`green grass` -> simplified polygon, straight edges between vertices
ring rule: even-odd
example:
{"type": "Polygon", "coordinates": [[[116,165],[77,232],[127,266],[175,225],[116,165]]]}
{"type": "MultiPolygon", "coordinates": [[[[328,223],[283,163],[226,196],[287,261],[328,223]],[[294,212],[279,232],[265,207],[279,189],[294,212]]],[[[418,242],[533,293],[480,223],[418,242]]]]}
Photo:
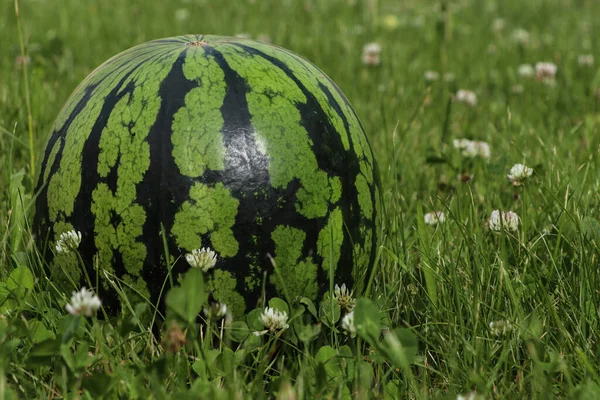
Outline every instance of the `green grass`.
{"type": "Polygon", "coordinates": [[[445,1],[405,0],[225,0],[219,5],[210,1],[22,0],[19,8],[24,52],[31,60],[24,70],[14,1],[0,0],[0,271],[0,398],[170,398],[427,398],[451,398],[474,391],[484,398],[599,398],[600,332],[600,168],[598,156],[600,141],[600,9],[594,0],[477,0],[445,1]],[[340,330],[340,310],[324,300],[313,318],[310,307],[273,301],[278,308],[291,307],[291,327],[280,335],[248,336],[248,330],[258,330],[256,312],[230,328],[214,323],[197,325],[194,317],[206,300],[203,293],[172,294],[170,310],[187,333],[187,346],[156,339],[137,316],[144,306],[134,306],[118,320],[73,318],[64,311],[71,293],[61,293],[42,275],[43,264],[33,247],[31,231],[34,170],[54,118],[76,85],[99,64],[120,51],[150,39],[188,33],[234,34],[269,35],[273,42],[301,54],[323,69],[343,90],[364,123],[379,164],[387,213],[372,286],[355,308],[357,335],[354,339],[340,330]],[[553,61],[559,68],[553,87],[517,74],[519,64],[553,61]],[[486,141],[492,150],[489,160],[465,160],[452,145],[452,140],[463,137],[486,141]],[[514,210],[522,219],[516,233],[491,233],[486,223],[493,209],[514,210]],[[514,188],[505,175],[516,162],[532,166],[536,173],[522,186],[514,188]],[[362,46],[370,41],[382,44],[381,66],[371,67],[361,64],[362,46]],[[477,92],[478,104],[471,108],[451,100],[458,88],[477,92]],[[423,224],[423,213],[443,209],[448,220],[436,228],[423,224]],[[455,80],[427,83],[423,77],[426,70],[453,73],[455,80]],[[519,27],[531,33],[528,44],[517,44],[511,34],[519,27]],[[494,321],[509,321],[511,328],[497,336],[488,325],[494,321]],[[596,64],[586,67],[578,64],[579,54],[595,54],[596,64]],[[456,178],[461,174],[474,175],[467,184],[456,178]],[[504,19],[504,30],[494,30],[497,18],[504,19]]]}

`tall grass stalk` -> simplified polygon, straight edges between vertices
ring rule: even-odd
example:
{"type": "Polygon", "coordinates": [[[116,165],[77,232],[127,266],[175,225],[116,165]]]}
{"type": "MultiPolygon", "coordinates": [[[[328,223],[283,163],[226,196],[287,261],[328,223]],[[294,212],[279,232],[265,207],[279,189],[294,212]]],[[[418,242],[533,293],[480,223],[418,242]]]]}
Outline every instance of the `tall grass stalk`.
{"type": "Polygon", "coordinates": [[[20,52],[22,62],[24,90],[26,105],[28,127],[29,139],[29,144],[30,166],[31,176],[35,177],[36,173],[35,168],[35,146],[33,126],[33,118],[31,106],[31,97],[29,85],[28,63],[26,57],[25,46],[23,34],[23,30],[21,24],[21,17],[19,9],[19,0],[15,0],[14,4],[15,10],[15,17],[17,24],[17,28],[19,40],[20,52]]]}

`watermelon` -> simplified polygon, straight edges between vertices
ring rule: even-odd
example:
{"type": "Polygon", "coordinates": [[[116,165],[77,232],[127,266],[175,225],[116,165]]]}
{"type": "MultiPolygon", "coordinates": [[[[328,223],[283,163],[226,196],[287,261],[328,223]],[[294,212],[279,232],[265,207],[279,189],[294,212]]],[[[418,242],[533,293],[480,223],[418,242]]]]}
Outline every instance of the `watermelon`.
{"type": "Polygon", "coordinates": [[[340,89],[319,69],[301,57],[283,48],[246,39],[213,36],[191,35],[151,41],[122,52],[97,68],[77,87],[57,117],[47,141],[37,182],[34,228],[37,242],[44,250],[51,279],[69,290],[83,285],[96,287],[110,313],[120,309],[115,287],[158,305],[166,291],[190,265],[190,255],[202,248],[213,250],[217,263],[206,271],[206,285],[214,299],[226,304],[235,317],[258,305],[265,289],[267,296],[320,298],[330,287],[330,271],[336,284],[345,284],[360,292],[374,261],[381,201],[375,159],[360,121],[340,89]],[[73,251],[56,251],[57,243],[70,232],[75,241],[73,251]]]}

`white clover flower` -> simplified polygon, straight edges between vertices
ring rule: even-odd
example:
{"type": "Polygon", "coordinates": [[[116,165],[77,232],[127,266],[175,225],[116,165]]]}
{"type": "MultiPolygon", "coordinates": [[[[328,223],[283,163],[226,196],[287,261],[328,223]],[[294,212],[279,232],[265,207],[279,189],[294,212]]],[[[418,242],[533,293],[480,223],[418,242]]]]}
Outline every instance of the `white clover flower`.
{"type": "Polygon", "coordinates": [[[191,267],[195,268],[199,268],[206,272],[215,266],[217,261],[217,254],[209,248],[203,248],[201,249],[196,249],[189,253],[185,255],[186,260],[191,267]]]}
{"type": "Polygon", "coordinates": [[[473,391],[463,395],[457,395],[457,396],[456,400],[478,400],[482,398],[482,397],[478,395],[475,391],[473,391]]]}
{"type": "Polygon", "coordinates": [[[499,320],[497,321],[493,321],[489,323],[489,327],[493,335],[498,336],[504,335],[505,334],[511,330],[512,330],[512,325],[510,321],[506,320],[499,320]]]}
{"type": "Polygon", "coordinates": [[[180,8],[175,11],[175,19],[179,21],[184,21],[188,19],[190,15],[190,13],[188,9],[184,8],[180,8]]]}
{"type": "Polygon", "coordinates": [[[462,90],[458,90],[455,96],[455,100],[458,102],[463,103],[471,107],[474,107],[477,103],[477,97],[475,93],[471,91],[460,89],[462,90]]]}
{"type": "Polygon", "coordinates": [[[223,303],[217,302],[213,302],[215,303],[211,303],[208,307],[204,307],[203,312],[205,316],[211,319],[216,320],[223,318],[227,313],[227,305],[223,303]]]}
{"type": "Polygon", "coordinates": [[[430,225],[436,225],[444,223],[446,221],[446,217],[443,211],[435,211],[434,212],[430,212],[425,214],[424,216],[424,220],[425,224],[430,225]]]}
{"type": "Polygon", "coordinates": [[[101,306],[101,302],[97,295],[94,294],[92,290],[88,290],[84,286],[79,292],[73,291],[70,303],[66,305],[66,308],[69,313],[73,315],[82,315],[87,317],[91,317],[101,306]]]}
{"type": "Polygon", "coordinates": [[[290,326],[287,324],[288,318],[288,314],[284,311],[279,311],[274,309],[270,307],[266,307],[260,317],[261,322],[267,330],[273,333],[277,331],[286,329],[290,326]]]}
{"type": "Polygon", "coordinates": [[[512,39],[516,42],[521,45],[525,45],[529,42],[530,36],[529,32],[524,29],[520,28],[513,30],[512,37],[512,39]]]}
{"type": "Polygon", "coordinates": [[[504,30],[506,24],[504,19],[500,18],[498,18],[493,21],[492,26],[493,31],[498,32],[500,32],[504,30]]]}
{"type": "Polygon", "coordinates": [[[523,64],[518,67],[518,75],[525,78],[533,77],[535,74],[535,70],[533,66],[529,64],[523,64]]]}
{"type": "Polygon", "coordinates": [[[456,149],[460,150],[463,155],[467,156],[471,155],[472,151],[474,147],[473,144],[474,142],[470,140],[466,139],[454,139],[453,142],[453,147],[456,149]],[[468,154],[465,154],[466,151],[468,151],[468,154]]]}
{"type": "Polygon", "coordinates": [[[353,311],[355,304],[355,300],[353,297],[353,291],[347,289],[346,285],[343,283],[341,287],[336,284],[334,288],[334,297],[338,304],[339,304],[340,308],[344,309],[348,311],[353,311]]]}
{"type": "Polygon", "coordinates": [[[382,62],[380,57],[381,53],[381,46],[377,43],[367,43],[363,48],[362,56],[362,60],[363,64],[373,66],[377,66],[382,62]]]}
{"type": "Polygon", "coordinates": [[[514,186],[519,186],[528,178],[533,174],[533,169],[522,164],[515,164],[510,170],[507,176],[514,186]]]}
{"type": "Polygon", "coordinates": [[[585,67],[593,66],[594,62],[594,56],[591,54],[583,54],[578,56],[578,64],[581,66],[587,66],[585,67]]]}
{"type": "Polygon", "coordinates": [[[60,235],[55,247],[58,253],[69,253],[69,252],[77,249],[82,239],[81,232],[73,230],[69,231],[61,234],[60,235]]]}
{"type": "Polygon", "coordinates": [[[519,218],[517,214],[511,211],[504,211],[494,210],[491,215],[489,221],[489,226],[492,231],[501,231],[504,227],[504,230],[511,231],[517,231],[519,223],[519,218]]]}
{"type": "Polygon", "coordinates": [[[482,158],[487,159],[489,159],[491,152],[490,153],[490,148],[488,143],[481,141],[475,142],[475,146],[477,150],[477,155],[482,158]]]}
{"type": "Polygon", "coordinates": [[[557,67],[555,64],[548,62],[539,62],[535,64],[536,78],[540,81],[547,83],[554,83],[555,77],[557,71],[557,67]]]}
{"type": "Polygon", "coordinates": [[[348,313],[343,317],[341,321],[341,325],[342,329],[346,331],[352,335],[356,335],[356,329],[354,321],[354,316],[353,311],[348,313]]]}
{"type": "Polygon", "coordinates": [[[488,143],[481,141],[474,141],[466,139],[455,139],[453,142],[453,147],[461,151],[461,155],[467,158],[471,158],[480,157],[485,159],[489,158],[491,153],[490,148],[488,143]]]}
{"type": "Polygon", "coordinates": [[[424,72],[424,77],[425,81],[430,82],[436,81],[439,80],[440,76],[440,75],[438,72],[429,70],[424,72]]]}

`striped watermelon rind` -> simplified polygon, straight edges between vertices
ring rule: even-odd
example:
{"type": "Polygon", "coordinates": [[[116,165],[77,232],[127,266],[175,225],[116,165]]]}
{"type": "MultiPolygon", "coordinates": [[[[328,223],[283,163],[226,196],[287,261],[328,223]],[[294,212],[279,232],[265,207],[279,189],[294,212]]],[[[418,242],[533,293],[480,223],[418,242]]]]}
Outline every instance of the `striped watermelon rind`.
{"type": "Polygon", "coordinates": [[[40,169],[34,229],[41,244],[53,245],[61,233],[73,230],[83,233],[78,254],[47,251],[51,278],[75,287],[88,279],[99,288],[109,309],[119,307],[107,276],[131,292],[157,303],[170,267],[175,278],[189,267],[182,255],[201,247],[210,247],[218,253],[218,263],[206,276],[213,298],[225,303],[236,317],[257,304],[266,275],[266,290],[271,294],[301,296],[316,299],[329,288],[329,270],[334,269],[336,283],[352,285],[360,292],[375,258],[377,219],[381,217],[376,163],[361,123],[346,98],[332,81],[316,67],[298,55],[279,47],[246,39],[193,35],[151,41],[125,51],[100,66],[75,90],[53,124],[40,169]],[[284,281],[275,273],[267,255],[272,255],[284,281]],[[171,259],[164,258],[163,229],[171,259]],[[86,268],[80,266],[80,255],[86,268]]]}

